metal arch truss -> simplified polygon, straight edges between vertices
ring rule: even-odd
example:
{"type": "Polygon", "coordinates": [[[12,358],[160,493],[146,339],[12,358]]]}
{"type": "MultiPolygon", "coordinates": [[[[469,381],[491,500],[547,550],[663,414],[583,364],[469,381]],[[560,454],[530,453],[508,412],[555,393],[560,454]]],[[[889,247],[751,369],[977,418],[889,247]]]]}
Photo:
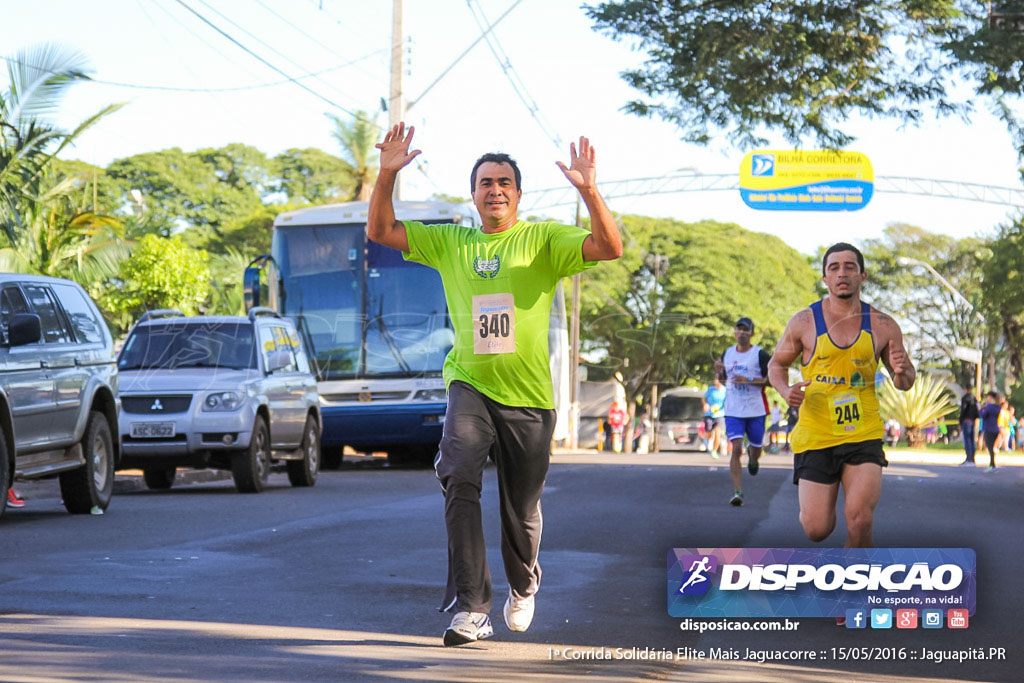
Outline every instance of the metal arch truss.
{"type": "MultiPolygon", "coordinates": [[[[874,183],[875,191],[881,193],[928,196],[1001,205],[1024,209],[1024,187],[1019,188],[988,185],[949,180],[895,176],[876,176],[874,183]]],[[[672,173],[657,177],[637,178],[599,183],[599,189],[606,200],[628,197],[689,192],[734,191],[739,189],[738,175],[734,173],[722,174],[687,173],[672,173]]],[[[555,187],[529,192],[527,201],[520,207],[520,211],[529,211],[573,204],[576,200],[576,190],[571,187],[555,187]]]]}

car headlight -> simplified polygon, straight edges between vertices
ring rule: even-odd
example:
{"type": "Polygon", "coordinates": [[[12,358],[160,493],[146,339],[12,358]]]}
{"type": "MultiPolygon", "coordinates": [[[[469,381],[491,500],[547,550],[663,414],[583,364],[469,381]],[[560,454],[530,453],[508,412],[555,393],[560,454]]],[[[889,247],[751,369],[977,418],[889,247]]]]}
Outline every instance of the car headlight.
{"type": "Polygon", "coordinates": [[[229,391],[215,392],[207,394],[203,404],[203,411],[229,411],[237,409],[242,404],[245,395],[241,392],[229,391]]]}
{"type": "Polygon", "coordinates": [[[414,400],[431,401],[442,401],[446,400],[447,392],[445,388],[438,388],[434,389],[418,390],[413,398],[414,400]]]}

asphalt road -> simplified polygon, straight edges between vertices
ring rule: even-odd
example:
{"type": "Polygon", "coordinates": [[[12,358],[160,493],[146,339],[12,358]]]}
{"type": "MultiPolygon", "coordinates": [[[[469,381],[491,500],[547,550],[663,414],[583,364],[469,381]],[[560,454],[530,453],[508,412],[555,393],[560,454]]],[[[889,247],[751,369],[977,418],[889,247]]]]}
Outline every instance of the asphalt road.
{"type": "MultiPolygon", "coordinates": [[[[441,496],[432,470],[383,468],[373,459],[323,474],[313,489],[292,489],[283,474],[273,474],[269,491],[258,495],[235,494],[230,479],[185,485],[163,492],[137,490],[123,478],[111,507],[104,516],[68,516],[51,483],[24,486],[29,505],[0,519],[0,681],[44,681],[551,680],[735,680],[816,681],[854,674],[874,680],[1022,680],[1018,620],[1024,612],[1021,571],[1024,467],[1002,467],[994,473],[946,466],[894,464],[887,470],[875,530],[875,545],[893,547],[971,547],[978,553],[978,609],[967,630],[857,631],[837,627],[830,619],[802,619],[796,632],[687,632],[666,612],[666,555],[671,547],[801,547],[810,545],[798,527],[796,493],[786,456],[768,456],[759,476],[745,481],[746,506],[732,508],[727,468],[700,454],[639,456],[558,456],[552,466],[544,499],[545,533],[541,557],[544,575],[534,623],[527,633],[509,633],[499,613],[506,588],[498,548],[497,496],[493,468],[485,474],[484,505],[489,558],[495,585],[495,638],[462,648],[442,648],[440,636],[450,617],[436,611],[444,588],[446,558],[441,496]],[[959,651],[975,647],[1006,647],[1006,660],[953,662],[824,658],[812,662],[754,661],[746,650],[838,651],[853,646],[905,647],[917,651],[959,651]],[[682,647],[705,658],[643,659],[644,655],[678,654],[682,647]],[[736,649],[740,659],[709,658],[736,649]]],[[[825,545],[841,546],[845,535],[841,525],[825,545]]]]}

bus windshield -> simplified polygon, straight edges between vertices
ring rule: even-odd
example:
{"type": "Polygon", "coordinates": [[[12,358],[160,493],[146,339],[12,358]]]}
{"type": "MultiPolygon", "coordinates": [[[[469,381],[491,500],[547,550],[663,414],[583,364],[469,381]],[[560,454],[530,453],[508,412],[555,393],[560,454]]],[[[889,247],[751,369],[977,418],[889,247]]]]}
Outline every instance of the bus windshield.
{"type": "Polygon", "coordinates": [[[441,279],[435,270],[404,260],[400,252],[365,240],[364,224],[283,227],[275,230],[273,251],[282,279],[281,313],[297,318],[317,363],[321,381],[361,377],[403,377],[439,374],[454,338],[448,319],[441,279]]]}

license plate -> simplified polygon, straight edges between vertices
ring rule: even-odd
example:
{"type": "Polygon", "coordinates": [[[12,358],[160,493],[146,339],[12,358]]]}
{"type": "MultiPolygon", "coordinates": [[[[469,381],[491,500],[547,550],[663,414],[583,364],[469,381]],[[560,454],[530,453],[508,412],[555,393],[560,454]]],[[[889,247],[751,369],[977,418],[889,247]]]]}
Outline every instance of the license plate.
{"type": "Polygon", "coordinates": [[[173,437],[175,434],[175,423],[171,422],[165,423],[135,423],[131,424],[131,437],[136,438],[162,438],[173,437]]]}

